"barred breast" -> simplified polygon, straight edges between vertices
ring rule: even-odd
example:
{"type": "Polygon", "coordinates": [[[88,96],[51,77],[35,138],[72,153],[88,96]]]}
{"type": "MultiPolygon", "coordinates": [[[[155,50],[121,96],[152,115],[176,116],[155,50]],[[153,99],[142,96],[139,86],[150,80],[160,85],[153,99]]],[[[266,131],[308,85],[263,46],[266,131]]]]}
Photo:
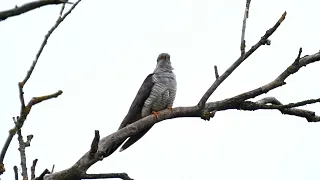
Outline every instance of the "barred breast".
{"type": "Polygon", "coordinates": [[[141,113],[142,117],[144,117],[150,115],[152,111],[160,111],[168,107],[172,107],[175,98],[176,92],[176,82],[175,75],[172,73],[158,73],[160,74],[155,74],[153,77],[154,85],[149,96],[145,102],[141,113]]]}

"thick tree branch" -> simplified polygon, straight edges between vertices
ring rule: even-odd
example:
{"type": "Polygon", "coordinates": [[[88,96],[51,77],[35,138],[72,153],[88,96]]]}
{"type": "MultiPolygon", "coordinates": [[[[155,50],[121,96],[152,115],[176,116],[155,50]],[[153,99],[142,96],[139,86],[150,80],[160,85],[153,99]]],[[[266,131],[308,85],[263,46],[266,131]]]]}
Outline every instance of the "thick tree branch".
{"type": "Polygon", "coordinates": [[[251,49],[239,57],[223,74],[217,79],[215,81],[202,97],[198,104],[198,106],[202,109],[205,105],[208,99],[212,94],[219,86],[235,69],[246,59],[256,50],[262,45],[266,44],[267,43],[267,39],[273,34],[280,25],[285,18],[286,14],[286,12],[284,12],[281,17],[273,27],[266,31],[265,35],[261,37],[261,39],[255,45],[251,47],[251,49]]]}
{"type": "MultiPolygon", "coordinates": [[[[158,119],[151,115],[144,118],[114,133],[100,140],[97,153],[93,159],[90,155],[90,151],[82,156],[70,169],[54,173],[45,177],[46,180],[57,179],[62,179],[75,178],[80,176],[87,171],[88,168],[96,162],[110,155],[110,149],[116,148],[127,138],[139,132],[144,129],[164,120],[182,117],[202,117],[202,110],[197,106],[190,107],[181,107],[173,108],[172,112],[168,110],[159,111],[158,119]]],[[[237,96],[219,101],[207,103],[205,104],[205,108],[210,112],[221,111],[231,109],[239,109],[239,105],[248,99],[253,98],[285,84],[284,80],[290,75],[295,73],[302,67],[314,62],[320,61],[320,52],[315,54],[301,58],[293,63],[272,82],[251,91],[241,94],[237,96]]],[[[281,111],[282,113],[307,118],[309,122],[320,121],[320,120],[314,113],[310,113],[310,111],[292,108],[289,107],[295,107],[310,103],[318,102],[319,98],[315,100],[309,100],[287,105],[283,105],[284,109],[281,111]]],[[[268,99],[267,103],[278,102],[273,99],[268,99]]],[[[264,107],[260,99],[260,107],[264,107]]],[[[278,104],[282,105],[279,101],[278,104]]]]}
{"type": "MultiPolygon", "coordinates": [[[[71,168],[45,176],[45,180],[53,180],[60,179],[58,180],[76,179],[83,176],[84,174],[90,166],[113,153],[112,149],[119,147],[123,141],[129,137],[138,133],[138,132],[164,120],[182,117],[202,117],[203,113],[199,106],[193,106],[189,107],[181,107],[173,108],[172,111],[168,110],[164,110],[159,112],[158,118],[156,118],[152,115],[143,118],[101,139],[98,146],[98,150],[94,157],[90,156],[90,151],[84,154],[71,168]]],[[[220,111],[231,109],[239,109],[239,105],[246,100],[268,92],[269,91],[285,84],[284,80],[290,75],[295,73],[302,67],[314,62],[320,61],[320,52],[319,52],[312,55],[301,58],[292,64],[273,81],[263,86],[248,92],[229,98],[219,101],[206,103],[204,108],[209,112],[213,112],[220,111]]],[[[284,107],[290,109],[283,109],[281,112],[285,114],[303,117],[307,117],[308,121],[311,122],[320,121],[320,118],[313,113],[310,113],[310,111],[297,109],[288,107],[294,107],[308,103],[318,102],[318,98],[317,100],[311,100],[300,102],[293,104],[284,105],[284,107]]],[[[266,102],[271,103],[276,101],[278,105],[282,105],[278,100],[268,98],[266,102]]],[[[262,99],[258,103],[262,104],[262,99]]]]}
{"type": "Polygon", "coordinates": [[[22,5],[18,7],[18,6],[15,7],[11,9],[3,11],[0,12],[0,21],[7,19],[7,18],[19,15],[43,6],[50,5],[66,3],[68,3],[68,1],[66,0],[38,0],[36,1],[30,2],[22,5]]]}
{"type": "MultiPolygon", "coordinates": [[[[249,10],[250,0],[247,0],[246,9],[243,24],[241,42],[241,55],[220,77],[215,66],[215,70],[216,80],[203,96],[197,106],[185,107],[178,107],[171,110],[160,111],[157,119],[152,115],[148,116],[117,131],[107,136],[100,140],[99,131],[95,130],[95,136],[92,142],[90,150],[86,153],[71,167],[65,170],[47,175],[50,172],[46,169],[37,179],[57,179],[61,180],[80,179],[91,179],[112,178],[131,179],[127,174],[123,173],[97,174],[85,174],[90,166],[113,153],[111,149],[118,148],[121,143],[129,137],[161,121],[181,117],[203,117],[205,109],[207,119],[213,117],[215,112],[230,109],[252,110],[263,109],[279,109],[283,114],[287,114],[306,118],[310,122],[320,121],[319,116],[316,116],[314,112],[293,108],[309,104],[319,102],[320,98],[282,105],[281,102],[274,98],[266,98],[256,102],[245,101],[249,99],[260,95],[285,84],[285,79],[292,74],[296,73],[301,67],[320,60],[320,55],[319,53],[301,58],[302,49],[300,49],[297,59],[282,73],[273,81],[265,85],[253,90],[234,97],[215,102],[207,103],[208,99],[219,86],[240,64],[262,45],[271,43],[268,39],[280,25],[285,18],[287,12],[284,12],[282,16],[275,25],[266,32],[266,33],[249,51],[245,52],[245,34],[246,22],[249,10]]],[[[45,100],[57,97],[62,94],[62,90],[50,95],[33,98],[26,106],[23,94],[23,88],[30,77],[45,46],[49,37],[53,32],[65,18],[76,6],[82,0],[78,0],[70,9],[68,12],[62,15],[65,6],[63,5],[58,19],[53,27],[49,31],[40,47],[35,59],[24,80],[19,83],[19,89],[21,105],[21,111],[20,115],[17,119],[15,127],[10,131],[9,136],[1,152],[0,161],[0,175],[2,168],[4,171],[3,162],[3,158],[14,135],[18,131],[19,146],[19,150],[26,147],[27,143],[22,141],[21,128],[27,116],[30,112],[32,106],[45,100]]],[[[23,172],[27,172],[26,165],[24,168],[22,159],[25,155],[21,155],[22,174],[25,180],[29,177],[23,172]]],[[[0,21],[2,12],[0,13],[0,21]]],[[[34,178],[34,170],[32,174],[34,178]]],[[[49,0],[41,0],[44,1],[51,1],[49,0]]]]}
{"type": "Polygon", "coordinates": [[[116,178],[124,180],[134,180],[132,179],[125,173],[107,173],[105,174],[86,174],[81,177],[81,179],[105,179],[116,178]]]}

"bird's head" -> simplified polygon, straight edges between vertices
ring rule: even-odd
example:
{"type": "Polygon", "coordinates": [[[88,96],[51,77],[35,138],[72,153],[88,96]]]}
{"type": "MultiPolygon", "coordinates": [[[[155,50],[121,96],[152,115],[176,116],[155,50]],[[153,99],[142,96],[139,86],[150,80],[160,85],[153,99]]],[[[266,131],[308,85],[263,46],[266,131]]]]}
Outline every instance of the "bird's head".
{"type": "Polygon", "coordinates": [[[170,55],[167,53],[163,53],[159,54],[159,55],[157,59],[157,65],[155,71],[154,69],[155,74],[157,72],[172,72],[173,68],[174,69],[171,65],[170,59],[170,55]]]}
{"type": "Polygon", "coordinates": [[[158,62],[161,60],[166,60],[170,61],[170,55],[167,53],[162,53],[160,54],[159,55],[157,61],[158,62]]]}

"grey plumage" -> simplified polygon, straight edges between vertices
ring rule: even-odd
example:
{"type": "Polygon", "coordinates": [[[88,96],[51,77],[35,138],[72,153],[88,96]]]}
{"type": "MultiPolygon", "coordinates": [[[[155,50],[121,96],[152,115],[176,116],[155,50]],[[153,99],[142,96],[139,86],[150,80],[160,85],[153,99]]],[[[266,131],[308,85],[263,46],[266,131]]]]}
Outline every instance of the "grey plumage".
{"type": "MultiPolygon", "coordinates": [[[[140,119],[149,115],[153,112],[161,111],[166,108],[171,108],[175,99],[176,91],[177,84],[175,75],[172,70],[173,70],[170,60],[170,55],[166,53],[161,53],[158,57],[157,61],[157,65],[153,73],[148,75],[142,84],[127,114],[123,120],[119,128],[120,129],[140,119]]],[[[152,126],[135,135],[130,137],[124,144],[119,151],[122,151],[126,149],[137,141],[145,134],[150,130],[152,126]]]]}

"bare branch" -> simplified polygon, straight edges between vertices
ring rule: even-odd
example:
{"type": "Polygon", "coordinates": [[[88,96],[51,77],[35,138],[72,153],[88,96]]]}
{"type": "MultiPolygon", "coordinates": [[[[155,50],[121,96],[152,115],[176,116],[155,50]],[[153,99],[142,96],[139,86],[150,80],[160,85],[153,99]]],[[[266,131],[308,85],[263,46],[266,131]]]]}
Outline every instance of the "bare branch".
{"type": "Polygon", "coordinates": [[[32,106],[42,102],[43,101],[48,100],[53,98],[57,98],[59,96],[64,92],[60,90],[55,93],[43,96],[35,97],[32,98],[31,101],[30,100],[26,108],[31,109],[32,106]]]}
{"type": "Polygon", "coordinates": [[[298,55],[295,61],[295,62],[299,62],[299,61],[301,58],[302,48],[300,47],[298,55]]]}
{"type": "MultiPolygon", "coordinates": [[[[118,148],[125,139],[161,121],[181,117],[202,117],[203,115],[202,110],[197,106],[192,106],[190,107],[177,107],[172,109],[172,111],[168,110],[159,111],[158,118],[156,118],[152,115],[145,117],[101,139],[98,146],[98,150],[94,157],[90,157],[90,151],[84,154],[71,168],[45,176],[45,180],[66,179],[74,177],[79,177],[82,173],[87,171],[90,166],[113,153],[112,149],[118,148]]],[[[239,109],[239,105],[244,101],[267,92],[284,84],[284,80],[291,74],[293,74],[302,67],[314,62],[320,61],[320,52],[319,52],[312,55],[301,58],[298,63],[296,63],[288,68],[275,80],[268,84],[253,90],[234,97],[214,102],[206,103],[204,108],[209,113],[213,114],[217,111],[221,111],[231,109],[239,109]],[[296,71],[292,71],[293,68],[296,71]]],[[[291,108],[289,109],[283,109],[281,112],[285,114],[303,117],[307,117],[308,121],[311,122],[320,121],[320,118],[310,111],[291,108]]],[[[300,102],[292,105],[292,104],[285,105],[286,108],[304,104],[314,102],[319,100],[310,100],[308,101],[300,102]]],[[[265,102],[283,105],[275,99],[265,99],[265,102]]],[[[261,99],[259,103],[263,102],[261,99]]]]}
{"type": "Polygon", "coordinates": [[[308,122],[316,122],[320,121],[320,116],[315,116],[315,112],[307,110],[299,109],[293,107],[296,107],[303,106],[303,105],[315,103],[320,102],[320,98],[318,99],[312,99],[299,102],[295,103],[291,103],[284,105],[274,97],[269,97],[258,101],[257,102],[245,101],[239,104],[238,109],[242,110],[246,110],[253,111],[263,109],[275,109],[279,110],[282,114],[292,115],[300,117],[306,118],[308,122]],[[266,104],[271,103],[271,106],[266,104]]]}
{"type": "MultiPolygon", "coordinates": [[[[276,79],[265,85],[255,89],[238,95],[231,98],[228,98],[224,100],[207,104],[206,108],[211,109],[218,103],[225,104],[223,103],[230,102],[229,106],[230,108],[232,104],[241,102],[251,98],[253,98],[265,93],[269,92],[269,91],[279,87],[286,84],[285,81],[289,76],[295,73],[301,68],[308,65],[308,64],[320,61],[320,52],[319,52],[312,55],[302,57],[297,63],[295,59],[294,61],[290,66],[279,75],[276,79]]],[[[312,117],[310,121],[314,121],[312,119],[312,117]]],[[[302,117],[306,117],[304,116],[299,116],[302,117]]],[[[295,114],[291,114],[289,115],[293,115],[295,114]]]]}
{"type": "Polygon", "coordinates": [[[65,3],[63,3],[63,4],[60,11],[59,16],[61,18],[63,14],[63,12],[65,8],[65,3]]]}
{"type": "Polygon", "coordinates": [[[316,99],[311,99],[302,101],[295,103],[290,103],[285,105],[281,105],[283,104],[275,98],[273,97],[267,97],[269,98],[264,98],[256,102],[262,104],[266,104],[268,103],[281,106],[280,108],[274,108],[276,109],[280,109],[291,108],[303,106],[309,104],[313,104],[319,102],[320,102],[320,98],[316,99]]]}
{"type": "Polygon", "coordinates": [[[52,169],[50,173],[51,175],[54,171],[55,165],[53,163],[52,169]]]}
{"type": "MultiPolygon", "coordinates": [[[[0,164],[2,164],[6,153],[9,146],[11,142],[13,137],[19,129],[23,126],[24,122],[25,121],[33,106],[34,105],[46,100],[50,99],[55,98],[62,94],[62,92],[60,89],[58,92],[48,95],[45,96],[35,97],[31,99],[26,107],[20,112],[20,116],[18,116],[18,118],[15,123],[15,127],[10,130],[6,141],[1,151],[0,160],[0,164]]],[[[5,172],[3,171],[1,171],[1,166],[0,166],[0,174],[2,174],[1,172],[5,172]]],[[[29,141],[31,141],[32,138],[32,136],[28,137],[31,138],[29,141]]]]}
{"type": "Polygon", "coordinates": [[[23,180],[27,180],[28,179],[28,175],[26,161],[25,146],[25,142],[23,140],[23,135],[22,137],[21,129],[19,129],[17,133],[18,135],[19,147],[18,149],[20,153],[21,163],[22,172],[21,174],[23,178],[23,180]]]}
{"type": "MultiPolygon", "coordinates": [[[[53,27],[49,30],[44,39],[37,54],[36,53],[36,57],[26,75],[22,82],[19,83],[19,88],[21,105],[21,109],[20,116],[14,128],[9,131],[9,134],[7,139],[1,151],[0,158],[0,174],[4,173],[4,168],[1,168],[1,165],[3,165],[3,160],[14,135],[23,125],[24,122],[27,116],[30,112],[32,106],[45,100],[57,97],[62,94],[61,90],[56,93],[46,96],[45,96],[34,98],[28,103],[27,107],[25,107],[23,93],[23,88],[26,83],[31,76],[32,73],[43,50],[50,36],[53,32],[61,23],[72,11],[81,1],[82,0],[78,0],[61,18],[60,15],[53,27]]],[[[61,7],[64,8],[64,6],[61,7]]]]}
{"type": "Polygon", "coordinates": [[[266,97],[260,100],[256,101],[256,103],[261,104],[268,104],[268,103],[276,105],[281,105],[283,104],[274,97],[266,97]]]}
{"type": "MultiPolygon", "coordinates": [[[[63,17],[59,16],[56,22],[53,27],[49,30],[47,34],[46,34],[44,39],[37,54],[36,53],[36,57],[27,73],[26,77],[25,78],[21,83],[22,86],[24,86],[26,82],[27,82],[31,75],[34,69],[41,54],[45,46],[46,45],[49,38],[54,31],[72,11],[78,4],[81,0],[79,0],[62,16],[63,17]]],[[[62,9],[64,9],[64,5],[63,4],[62,9]]],[[[61,9],[60,13],[62,11],[61,9]]]]}
{"type": "Polygon", "coordinates": [[[13,167],[14,170],[15,180],[19,180],[18,173],[18,167],[16,166],[13,167]]]}
{"type": "Polygon", "coordinates": [[[275,109],[280,110],[280,111],[285,109],[289,109],[302,106],[309,104],[313,104],[319,102],[320,102],[320,98],[316,99],[314,99],[306,100],[294,103],[290,103],[285,105],[283,105],[277,100],[276,102],[277,104],[275,104],[271,103],[271,105],[269,105],[265,103],[262,102],[265,102],[261,100],[256,102],[248,101],[241,102],[239,106],[239,109],[244,110],[250,110],[267,109],[275,109]]]}
{"type": "Polygon", "coordinates": [[[32,133],[31,135],[28,135],[27,137],[27,141],[25,143],[25,147],[29,147],[32,139],[33,137],[32,133]]]}
{"type": "Polygon", "coordinates": [[[91,145],[90,154],[91,157],[93,157],[97,151],[98,149],[98,144],[100,140],[100,138],[99,131],[97,130],[95,130],[95,135],[91,145]]]}
{"type": "Polygon", "coordinates": [[[24,96],[23,87],[22,83],[18,83],[19,89],[19,95],[21,106],[21,113],[25,107],[25,103],[24,96]]]}
{"type": "Polygon", "coordinates": [[[65,3],[69,3],[68,2],[67,0],[38,0],[36,1],[30,2],[22,5],[18,7],[18,6],[15,7],[11,9],[3,11],[0,12],[0,21],[7,19],[7,18],[19,15],[43,6],[50,5],[65,3]]]}
{"type": "Polygon", "coordinates": [[[216,65],[214,66],[215,74],[216,79],[220,78],[219,77],[218,69],[216,65]]]}
{"type": "MultiPolygon", "coordinates": [[[[84,172],[92,165],[103,157],[107,157],[114,151],[110,151],[110,149],[118,148],[125,139],[151,126],[164,120],[181,117],[202,117],[203,115],[202,110],[197,106],[193,106],[191,107],[179,107],[175,108],[171,111],[167,110],[160,111],[157,118],[151,115],[141,119],[136,122],[129,125],[124,128],[117,131],[100,140],[97,152],[93,159],[90,155],[90,151],[85,154],[69,169],[54,173],[45,177],[46,180],[61,179],[67,179],[71,177],[76,177],[80,175],[79,173],[84,172]]],[[[295,63],[288,68],[278,77],[270,83],[251,91],[239,95],[232,98],[214,102],[206,103],[204,108],[209,113],[213,114],[217,111],[232,109],[239,109],[239,104],[246,100],[257,96],[279,87],[284,84],[284,80],[291,74],[297,72],[300,68],[309,64],[320,60],[320,52],[301,58],[298,63],[295,63]]],[[[309,111],[296,109],[290,108],[292,109],[283,109],[281,112],[285,114],[293,115],[301,117],[307,117],[309,122],[320,121],[319,117],[309,111]]],[[[310,100],[292,104],[285,105],[282,107],[287,108],[294,107],[315,102],[319,102],[319,99],[315,100],[310,100]]],[[[273,99],[269,99],[268,102],[278,102],[273,99]]]]}
{"type": "Polygon", "coordinates": [[[242,56],[245,52],[245,47],[246,45],[245,38],[246,22],[249,16],[249,9],[251,1],[252,0],[247,0],[246,2],[246,6],[244,14],[242,29],[241,41],[241,45],[240,50],[241,50],[241,54],[242,56]]]}
{"type": "Polygon", "coordinates": [[[124,180],[134,180],[132,179],[125,173],[106,173],[104,174],[86,174],[81,177],[83,179],[103,179],[118,178],[124,180]]]}
{"type": "Polygon", "coordinates": [[[284,19],[286,15],[286,12],[284,12],[280,19],[277,22],[273,27],[266,31],[265,35],[261,37],[261,39],[255,45],[251,47],[251,49],[238,58],[219,78],[215,80],[215,81],[203,96],[199,102],[198,105],[201,110],[205,105],[208,99],[212,94],[219,86],[235,69],[247,58],[257,49],[262,45],[266,43],[267,39],[274,33],[284,19]]]}
{"type": "Polygon", "coordinates": [[[35,179],[35,170],[38,159],[34,159],[31,167],[31,180],[35,179]]]}
{"type": "Polygon", "coordinates": [[[43,180],[45,176],[45,175],[50,173],[48,169],[45,169],[41,174],[39,177],[35,178],[35,180],[43,180]]]}
{"type": "MultiPolygon", "coordinates": [[[[89,167],[100,160],[101,156],[106,157],[111,154],[108,154],[109,150],[119,146],[125,139],[151,126],[164,120],[180,117],[199,117],[202,115],[197,106],[191,107],[181,107],[173,108],[172,113],[170,110],[166,110],[160,111],[157,118],[151,115],[137,121],[111,134],[100,140],[99,144],[99,148],[93,159],[90,155],[90,151],[84,154],[71,168],[48,175],[43,178],[46,180],[55,180],[57,179],[62,180],[73,179],[80,176],[84,172],[86,172],[89,167]]],[[[214,109],[225,110],[228,108],[228,102],[224,103],[225,104],[217,103],[215,104],[214,109]]]]}

